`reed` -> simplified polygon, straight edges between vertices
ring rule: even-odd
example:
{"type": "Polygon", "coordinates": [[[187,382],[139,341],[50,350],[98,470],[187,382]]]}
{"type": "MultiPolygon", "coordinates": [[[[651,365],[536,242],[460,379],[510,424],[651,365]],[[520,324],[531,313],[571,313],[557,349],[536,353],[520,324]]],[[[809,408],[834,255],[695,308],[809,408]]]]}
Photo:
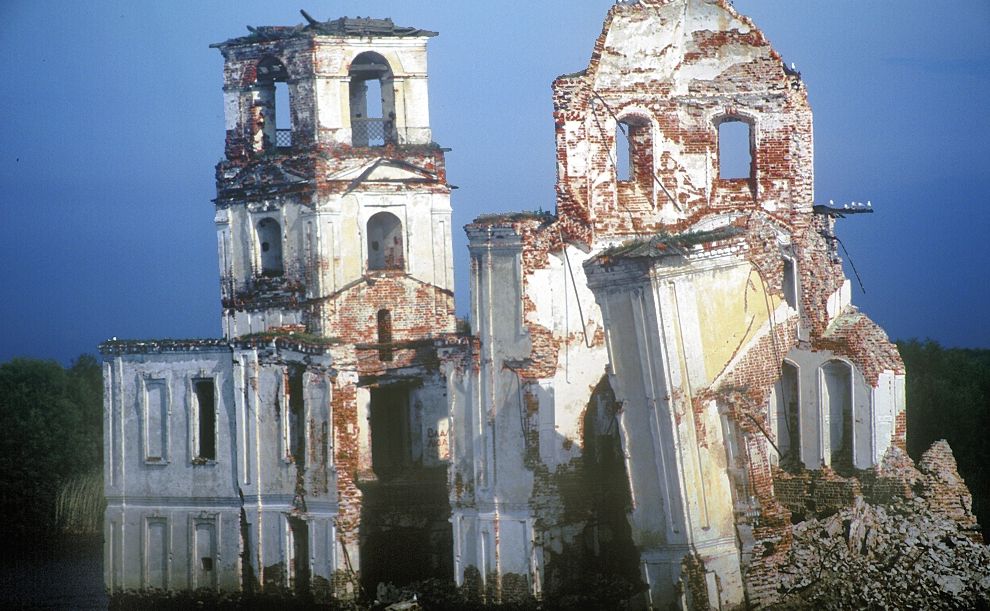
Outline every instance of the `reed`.
{"type": "Polygon", "coordinates": [[[56,527],[61,534],[70,535],[95,535],[101,533],[106,502],[104,497],[103,482],[103,474],[101,469],[96,469],[68,479],[60,488],[56,498],[55,517],[56,527]]]}

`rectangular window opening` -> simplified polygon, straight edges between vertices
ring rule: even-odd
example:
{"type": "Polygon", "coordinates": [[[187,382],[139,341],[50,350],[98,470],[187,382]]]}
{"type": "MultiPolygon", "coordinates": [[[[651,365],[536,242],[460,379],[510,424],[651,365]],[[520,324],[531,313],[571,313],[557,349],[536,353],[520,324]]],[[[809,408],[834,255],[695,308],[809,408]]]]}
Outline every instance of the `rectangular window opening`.
{"type": "MultiPolygon", "coordinates": [[[[195,521],[194,558],[198,558],[199,570],[194,576],[195,586],[215,588],[217,584],[217,576],[214,570],[217,562],[217,555],[216,524],[214,520],[195,521]]],[[[193,567],[197,566],[194,559],[193,567]]]]}
{"type": "Polygon", "coordinates": [[[790,308],[797,309],[797,289],[795,269],[795,265],[793,259],[785,258],[784,263],[782,283],[785,301],[790,308]]]}
{"type": "Polygon", "coordinates": [[[290,98],[288,84],[284,82],[274,82],[275,94],[276,122],[277,128],[286,129],[291,129],[291,113],[290,98]]]}
{"type": "Polygon", "coordinates": [[[157,518],[147,519],[146,527],[145,568],[146,572],[145,587],[167,590],[168,584],[168,562],[170,550],[168,548],[168,525],[165,520],[157,518]]]}
{"type": "Polygon", "coordinates": [[[168,416],[168,394],[165,380],[147,380],[145,384],[146,417],[145,421],[146,461],[163,463],[166,459],[168,416]]]}
{"type": "Polygon", "coordinates": [[[393,350],[392,322],[390,310],[383,309],[378,311],[377,316],[377,325],[379,350],[379,359],[384,362],[392,361],[394,356],[393,350]]]}
{"type": "Polygon", "coordinates": [[[410,440],[410,430],[409,389],[403,386],[391,386],[371,389],[371,424],[372,466],[375,473],[381,480],[388,480],[397,477],[412,466],[412,454],[410,440]]]}
{"type": "Polygon", "coordinates": [[[309,544],[309,530],[307,521],[294,517],[288,517],[291,556],[290,561],[290,578],[293,591],[298,597],[308,594],[310,585],[309,544]]]}
{"type": "Polygon", "coordinates": [[[718,124],[718,147],[719,179],[748,179],[752,177],[752,152],[751,127],[748,122],[737,120],[725,120],[718,124]]]}
{"type": "Polygon", "coordinates": [[[303,388],[304,390],[303,379],[304,368],[300,366],[290,366],[288,374],[288,413],[287,448],[289,456],[300,468],[305,467],[305,414],[303,388]]]}
{"type": "Polygon", "coordinates": [[[206,460],[216,460],[216,424],[215,387],[213,379],[198,379],[193,382],[196,402],[198,428],[197,442],[195,450],[195,458],[206,460]]]}

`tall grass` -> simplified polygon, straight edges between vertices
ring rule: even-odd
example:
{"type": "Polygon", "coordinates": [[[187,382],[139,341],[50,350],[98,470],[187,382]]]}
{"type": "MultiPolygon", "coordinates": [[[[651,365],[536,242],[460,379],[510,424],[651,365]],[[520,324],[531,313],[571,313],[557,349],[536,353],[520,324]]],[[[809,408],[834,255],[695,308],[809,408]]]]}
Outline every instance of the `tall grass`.
{"type": "Polygon", "coordinates": [[[96,469],[67,480],[60,488],[56,498],[55,521],[59,533],[70,535],[94,535],[101,534],[106,503],[104,497],[102,469],[96,469]]]}

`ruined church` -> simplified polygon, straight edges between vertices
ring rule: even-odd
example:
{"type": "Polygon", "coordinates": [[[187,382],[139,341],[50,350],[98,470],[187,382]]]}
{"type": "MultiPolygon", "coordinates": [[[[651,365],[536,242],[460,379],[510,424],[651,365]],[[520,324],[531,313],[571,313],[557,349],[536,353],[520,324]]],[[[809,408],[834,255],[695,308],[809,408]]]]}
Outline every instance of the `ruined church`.
{"type": "MultiPolygon", "coordinates": [[[[585,68],[553,82],[557,169],[555,213],[486,214],[467,225],[471,272],[469,325],[455,320],[450,192],[442,149],[430,132],[427,43],[437,33],[371,18],[313,19],[297,26],[250,27],[248,35],[213,45],[224,58],[225,157],[217,164],[215,210],[223,337],[191,340],[110,340],[100,346],[105,358],[105,579],[108,590],[288,591],[322,600],[373,597],[377,584],[448,578],[489,602],[551,596],[594,574],[629,580],[638,607],[726,608],[775,602],[794,521],[847,506],[868,491],[898,488],[883,466],[905,446],[904,366],[882,330],[853,306],[837,249],[836,220],[856,211],[815,204],[812,114],[801,75],[785,64],[756,26],[724,0],[638,0],[613,5],[585,68]],[[747,161],[732,169],[730,155],[747,161]]],[[[967,506],[945,509],[974,529],[967,506]]]]}

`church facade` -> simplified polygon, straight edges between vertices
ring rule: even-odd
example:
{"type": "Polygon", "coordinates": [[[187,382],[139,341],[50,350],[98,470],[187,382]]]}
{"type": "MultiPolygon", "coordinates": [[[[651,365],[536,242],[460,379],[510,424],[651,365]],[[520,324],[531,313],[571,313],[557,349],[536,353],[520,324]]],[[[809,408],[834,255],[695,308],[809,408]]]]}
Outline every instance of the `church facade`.
{"type": "Polygon", "coordinates": [[[836,220],[866,210],[815,204],[812,114],[802,76],[786,64],[755,25],[724,0],[641,0],[613,5],[587,67],[553,82],[557,161],[556,212],[484,215],[467,225],[471,266],[470,329],[459,329],[454,310],[450,193],[442,148],[433,142],[428,111],[427,43],[436,33],[377,19],[314,20],[295,27],[251,27],[249,35],[214,45],[224,56],[225,157],[217,166],[216,216],[224,337],[210,340],[108,341],[100,346],[105,358],[106,586],[118,590],[287,590],[323,599],[374,595],[376,585],[445,577],[490,602],[548,596],[578,588],[593,575],[625,582],[641,607],[724,608],[773,602],[793,520],[849,505],[905,441],[904,366],[882,330],[854,307],[837,249],[836,220]]]}

